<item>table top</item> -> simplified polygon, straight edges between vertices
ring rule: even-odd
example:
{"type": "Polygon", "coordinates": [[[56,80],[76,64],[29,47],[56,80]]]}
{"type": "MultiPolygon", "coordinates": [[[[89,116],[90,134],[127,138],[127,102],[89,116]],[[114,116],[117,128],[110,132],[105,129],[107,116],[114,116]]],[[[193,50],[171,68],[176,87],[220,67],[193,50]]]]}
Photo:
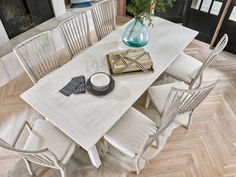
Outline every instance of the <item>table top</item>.
{"type": "Polygon", "coordinates": [[[113,91],[107,95],[103,96],[94,96],[88,92],[84,94],[74,95],[67,97],[61,94],[59,90],[70,81],[73,76],[85,75],[87,80],[95,71],[104,71],[108,73],[108,67],[104,56],[109,52],[119,50],[128,49],[128,46],[124,45],[122,41],[122,36],[124,29],[127,24],[114,31],[109,35],[85,51],[75,57],[68,63],[43,78],[36,84],[21,95],[25,101],[49,120],[57,127],[85,149],[88,150],[94,146],[103,136],[121,117],[132,105],[165,70],[194,38],[197,34],[197,32],[176,24],[170,22],[154,16],[153,23],[153,27],[149,27],[149,42],[144,48],[150,55],[153,61],[154,68],[154,72],[133,74],[114,76],[115,83],[115,87],[113,91]]]}

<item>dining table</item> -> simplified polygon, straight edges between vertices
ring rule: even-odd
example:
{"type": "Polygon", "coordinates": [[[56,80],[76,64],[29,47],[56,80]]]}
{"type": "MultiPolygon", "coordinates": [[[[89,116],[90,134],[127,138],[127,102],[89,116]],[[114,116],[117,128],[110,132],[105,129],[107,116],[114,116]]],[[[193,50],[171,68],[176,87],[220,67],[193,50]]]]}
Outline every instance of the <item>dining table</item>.
{"type": "Polygon", "coordinates": [[[196,36],[198,32],[177,24],[171,22],[158,17],[153,17],[152,25],[148,27],[148,31],[149,39],[148,44],[143,48],[150,54],[153,64],[153,71],[145,73],[124,74],[113,76],[115,83],[114,89],[108,94],[101,96],[96,96],[89,92],[78,94],[73,94],[68,97],[63,95],[58,91],[62,88],[74,77],[82,75],[87,79],[94,73],[101,71],[110,74],[109,68],[106,59],[106,55],[110,52],[129,49],[130,47],[125,45],[122,41],[122,35],[127,24],[118,28],[101,40],[82,52],[75,56],[67,63],[44,77],[33,86],[24,92],[21,96],[21,98],[74,141],[81,147],[85,149],[88,153],[92,163],[97,168],[102,164],[97,150],[96,145],[102,138],[116,123],[135,102],[152,84],[166,69],[196,36]]]}

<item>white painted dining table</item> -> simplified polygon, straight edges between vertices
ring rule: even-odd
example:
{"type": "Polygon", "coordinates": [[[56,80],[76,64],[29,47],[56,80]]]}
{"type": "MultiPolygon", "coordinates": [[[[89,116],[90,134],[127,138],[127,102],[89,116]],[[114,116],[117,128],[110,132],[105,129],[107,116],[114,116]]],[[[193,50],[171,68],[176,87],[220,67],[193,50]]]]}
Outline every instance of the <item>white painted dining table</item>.
{"type": "Polygon", "coordinates": [[[75,57],[66,64],[43,78],[32,87],[23,93],[20,97],[50,121],[58,128],[62,131],[88,152],[93,165],[98,168],[101,164],[100,158],[96,148],[96,144],[104,135],[122,116],[133,104],[148,88],[165,70],[195,37],[197,32],[182,26],[162,19],[154,16],[153,21],[153,27],[148,27],[149,38],[149,42],[144,48],[150,55],[152,59],[154,71],[147,73],[142,73],[114,76],[115,84],[113,91],[106,95],[102,96],[95,96],[88,92],[83,94],[73,95],[66,97],[58,91],[69,82],[75,76],[83,75],[88,79],[95,71],[103,71],[109,73],[108,66],[105,59],[105,55],[109,52],[128,49],[129,47],[123,44],[122,39],[122,34],[127,24],[114,31],[106,37],[75,57]]]}

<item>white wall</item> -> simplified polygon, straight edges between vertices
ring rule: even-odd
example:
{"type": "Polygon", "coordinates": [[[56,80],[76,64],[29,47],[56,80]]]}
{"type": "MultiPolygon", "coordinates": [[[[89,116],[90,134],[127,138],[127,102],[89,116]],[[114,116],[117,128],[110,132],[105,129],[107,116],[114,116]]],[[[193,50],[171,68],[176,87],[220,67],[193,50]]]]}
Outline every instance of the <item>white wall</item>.
{"type": "Polygon", "coordinates": [[[8,41],[9,41],[9,39],[4,27],[0,19],[0,44],[4,43],[8,41]]]}
{"type": "Polygon", "coordinates": [[[63,0],[51,0],[54,12],[55,17],[57,17],[65,13],[66,13],[65,1],[63,0]]]}

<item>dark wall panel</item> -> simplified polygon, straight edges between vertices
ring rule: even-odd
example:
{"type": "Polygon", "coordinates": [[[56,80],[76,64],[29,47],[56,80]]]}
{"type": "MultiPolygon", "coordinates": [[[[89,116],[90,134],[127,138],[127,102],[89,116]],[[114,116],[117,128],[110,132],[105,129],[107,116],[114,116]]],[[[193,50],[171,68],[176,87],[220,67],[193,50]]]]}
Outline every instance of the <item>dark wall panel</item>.
{"type": "Polygon", "coordinates": [[[12,38],[16,36],[45,21],[53,17],[54,16],[53,11],[51,5],[51,0],[0,0],[0,19],[1,19],[9,37],[10,38],[12,38]]]}

